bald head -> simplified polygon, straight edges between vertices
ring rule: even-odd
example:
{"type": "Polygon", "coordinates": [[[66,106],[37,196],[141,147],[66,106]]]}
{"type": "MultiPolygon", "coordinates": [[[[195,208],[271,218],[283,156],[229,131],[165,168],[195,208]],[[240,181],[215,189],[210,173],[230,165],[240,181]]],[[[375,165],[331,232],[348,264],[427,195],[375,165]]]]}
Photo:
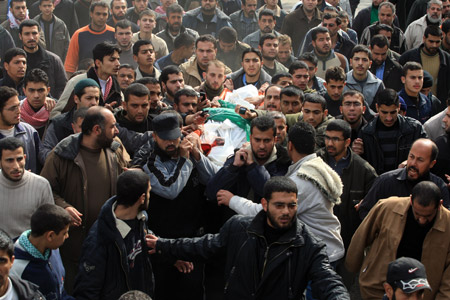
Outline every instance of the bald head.
{"type": "Polygon", "coordinates": [[[438,149],[435,143],[429,139],[422,138],[415,141],[412,146],[409,153],[407,163],[407,176],[408,180],[413,181],[420,181],[429,176],[430,169],[433,167],[436,162],[436,158],[438,154],[438,149]]]}

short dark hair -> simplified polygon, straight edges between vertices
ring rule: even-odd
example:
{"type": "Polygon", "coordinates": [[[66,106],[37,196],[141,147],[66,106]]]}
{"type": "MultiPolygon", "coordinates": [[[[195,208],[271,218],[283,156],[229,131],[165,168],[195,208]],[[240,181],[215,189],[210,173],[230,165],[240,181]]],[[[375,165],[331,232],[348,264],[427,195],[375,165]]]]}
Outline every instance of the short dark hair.
{"type": "Polygon", "coordinates": [[[327,103],[324,97],[319,94],[315,93],[306,93],[303,102],[304,103],[308,102],[313,103],[317,103],[321,105],[322,109],[322,111],[326,111],[324,110],[327,109],[327,103]]]}
{"type": "Polygon", "coordinates": [[[26,53],[23,49],[15,47],[10,49],[5,52],[4,57],[3,63],[7,63],[9,64],[14,57],[19,56],[23,56],[26,58],[27,58],[27,54],[26,53]]]}
{"type": "Polygon", "coordinates": [[[22,21],[19,26],[19,33],[21,34],[24,27],[32,27],[36,26],[38,31],[40,31],[40,26],[38,22],[36,20],[32,19],[29,19],[22,21]]]}
{"type": "Polygon", "coordinates": [[[49,79],[46,73],[42,70],[38,68],[34,68],[36,69],[32,69],[28,74],[27,73],[24,79],[24,87],[26,88],[29,82],[40,83],[44,83],[48,88],[49,84],[49,79]]]}
{"type": "Polygon", "coordinates": [[[125,19],[118,21],[115,25],[114,27],[116,32],[117,32],[117,28],[125,29],[130,28],[132,28],[132,25],[130,21],[126,19],[125,19]]]}
{"type": "MultiPolygon", "coordinates": [[[[111,0],[110,5],[110,9],[112,10],[113,9],[113,5],[114,1],[123,1],[121,0],[111,0]]],[[[126,4],[127,6],[128,8],[128,3],[126,4]]]]}
{"type": "Polygon", "coordinates": [[[441,191],[438,186],[434,183],[430,181],[421,181],[413,187],[411,195],[411,199],[413,203],[415,202],[424,207],[427,207],[433,204],[436,209],[439,205],[442,198],[441,191]]]}
{"type": "Polygon", "coordinates": [[[127,102],[129,101],[130,94],[138,97],[148,96],[149,95],[149,91],[147,87],[143,84],[139,83],[132,83],[125,89],[124,94],[124,101],[127,102]]]}
{"type": "Polygon", "coordinates": [[[303,102],[304,98],[304,94],[302,90],[298,87],[293,85],[291,85],[281,89],[280,98],[284,95],[289,96],[287,97],[298,96],[300,101],[303,102]]]}
{"type": "Polygon", "coordinates": [[[0,112],[2,112],[5,106],[7,101],[11,98],[15,96],[18,96],[18,93],[16,89],[9,87],[5,86],[1,86],[3,87],[0,87],[0,112]]]}
{"type": "Polygon", "coordinates": [[[378,35],[374,35],[371,39],[370,44],[371,49],[373,49],[375,45],[376,46],[380,48],[383,48],[387,46],[389,49],[389,42],[386,36],[385,36],[381,34],[376,34],[378,35]]]}
{"type": "Polygon", "coordinates": [[[181,7],[178,3],[174,3],[168,7],[166,11],[166,14],[168,18],[170,14],[174,13],[178,13],[183,14],[184,11],[182,5],[181,7]]]}
{"type": "Polygon", "coordinates": [[[224,27],[220,29],[218,35],[218,40],[227,43],[233,43],[237,41],[238,39],[237,34],[237,32],[234,28],[230,27],[224,27]]]}
{"type": "Polygon", "coordinates": [[[180,101],[181,96],[191,97],[195,97],[198,101],[198,95],[196,91],[191,88],[183,88],[176,92],[174,96],[174,103],[178,105],[180,101]]]}
{"type": "Polygon", "coordinates": [[[179,49],[184,46],[187,47],[188,47],[194,44],[195,42],[195,40],[193,36],[185,32],[180,34],[175,38],[174,43],[174,49],[179,49]]]}
{"type": "MultiPolygon", "coordinates": [[[[118,45],[108,42],[101,42],[94,47],[92,51],[93,55],[94,63],[97,59],[103,62],[104,57],[112,55],[116,52],[119,54],[122,52],[121,47],[120,49],[118,45]]],[[[96,2],[94,3],[98,3],[100,2],[96,2]]]]}
{"type": "Polygon", "coordinates": [[[260,51],[259,50],[252,47],[253,48],[246,48],[242,53],[241,61],[243,61],[246,54],[250,53],[254,53],[258,56],[261,61],[262,61],[262,55],[260,51]]]}
{"type": "Polygon", "coordinates": [[[63,208],[54,204],[44,204],[37,209],[32,215],[30,220],[31,234],[32,236],[37,237],[44,235],[46,232],[53,231],[58,234],[71,223],[71,218],[68,212],[63,208]]]}
{"type": "Polygon", "coordinates": [[[264,198],[269,202],[272,198],[273,193],[278,192],[293,193],[298,194],[298,190],[297,186],[293,180],[288,177],[284,176],[274,176],[269,179],[264,185],[263,192],[264,198]]]}
{"type": "Polygon", "coordinates": [[[170,66],[166,66],[161,72],[159,79],[160,84],[162,83],[166,84],[169,78],[169,75],[182,73],[181,69],[177,66],[173,65],[168,65],[170,66]]]}
{"type": "Polygon", "coordinates": [[[341,81],[346,82],[346,74],[343,68],[339,66],[334,66],[327,69],[325,75],[325,80],[328,84],[331,80],[337,81],[341,81]]]}
{"type": "Polygon", "coordinates": [[[273,132],[273,136],[276,136],[276,124],[273,118],[269,116],[265,115],[264,116],[260,116],[252,120],[250,128],[250,133],[252,134],[255,127],[259,130],[264,132],[270,130],[271,128],[273,132]]]}
{"type": "Polygon", "coordinates": [[[259,14],[258,20],[261,20],[262,16],[271,16],[273,19],[274,20],[276,19],[273,11],[268,9],[264,9],[260,11],[259,14]]]}
{"type": "Polygon", "coordinates": [[[342,94],[342,99],[343,99],[348,96],[355,96],[355,95],[359,97],[362,103],[362,105],[365,105],[365,98],[363,94],[360,91],[351,89],[346,91],[342,94]]]}
{"type": "Polygon", "coordinates": [[[361,44],[357,44],[352,50],[351,54],[351,58],[353,58],[355,54],[356,53],[363,52],[367,54],[370,61],[371,59],[372,61],[372,55],[370,49],[366,46],[361,44]]]}
{"type": "Polygon", "coordinates": [[[213,44],[215,50],[216,48],[217,50],[217,40],[210,34],[205,34],[198,37],[195,42],[195,47],[197,48],[199,42],[209,42],[213,44]]]}
{"type": "Polygon", "coordinates": [[[108,14],[109,12],[109,8],[107,3],[103,1],[92,1],[89,9],[90,13],[93,13],[96,7],[103,7],[108,9],[108,14]]]}
{"type": "Polygon", "coordinates": [[[312,41],[316,41],[317,37],[318,34],[330,33],[329,32],[328,28],[320,26],[316,27],[311,30],[311,37],[312,41]]]}
{"type": "Polygon", "coordinates": [[[336,24],[337,26],[341,25],[342,21],[338,14],[337,15],[337,11],[333,13],[324,13],[322,17],[322,20],[329,20],[335,18],[336,18],[336,24]]]}
{"type": "Polygon", "coordinates": [[[85,117],[81,127],[82,131],[82,134],[86,135],[90,135],[94,126],[99,125],[104,130],[105,126],[106,119],[104,115],[104,112],[109,112],[109,110],[103,107],[98,106],[94,106],[89,109],[85,117]]]}
{"type": "Polygon", "coordinates": [[[147,8],[145,9],[140,13],[139,14],[138,20],[140,20],[145,16],[149,16],[155,18],[155,21],[157,17],[155,13],[155,12],[148,8],[147,8]]]}
{"type": "Polygon", "coordinates": [[[259,42],[259,46],[262,48],[264,44],[265,41],[268,40],[274,40],[274,39],[278,40],[278,39],[275,35],[271,33],[269,33],[262,35],[260,38],[259,42]]]}
{"type": "Polygon", "coordinates": [[[14,137],[6,137],[2,139],[0,139],[0,160],[2,157],[3,150],[15,151],[16,149],[20,148],[24,149],[24,143],[21,139],[14,137]]]}
{"type": "Polygon", "coordinates": [[[308,123],[304,122],[296,122],[289,130],[288,135],[288,139],[292,144],[295,149],[298,153],[308,155],[314,153],[316,141],[315,142],[316,136],[316,132],[313,126],[308,123]]]}
{"type": "Polygon", "coordinates": [[[122,64],[119,66],[119,70],[124,69],[129,69],[133,70],[134,74],[135,78],[136,77],[136,73],[134,67],[129,64],[122,64]]]}
{"type": "Polygon", "coordinates": [[[300,56],[299,55],[298,60],[302,61],[306,61],[312,63],[316,68],[318,64],[318,59],[316,55],[315,55],[311,52],[305,52],[300,56]]]}
{"type": "Polygon", "coordinates": [[[0,229],[0,249],[1,251],[5,251],[9,258],[11,259],[14,254],[14,243],[10,236],[4,231],[5,230],[0,229]]]}
{"type": "Polygon", "coordinates": [[[138,56],[139,51],[141,46],[150,45],[151,45],[154,50],[154,46],[152,42],[148,40],[142,39],[134,43],[133,48],[132,46],[133,54],[133,55],[138,56]]]}
{"type": "Polygon", "coordinates": [[[289,68],[289,72],[291,75],[295,73],[296,70],[301,69],[306,69],[307,71],[309,70],[308,66],[305,62],[301,61],[294,61],[289,68]]]}
{"type": "Polygon", "coordinates": [[[423,68],[421,64],[417,62],[409,61],[407,62],[406,62],[402,69],[402,76],[406,76],[409,70],[410,71],[423,70],[423,68]]]}
{"type": "Polygon", "coordinates": [[[379,24],[375,26],[375,32],[374,30],[375,36],[377,33],[378,35],[381,30],[387,31],[393,33],[393,31],[394,31],[392,27],[386,24],[379,24]]]}
{"type": "Polygon", "coordinates": [[[424,32],[424,36],[426,39],[430,35],[442,38],[442,30],[438,27],[440,26],[432,25],[428,25],[424,32]]]}
{"type": "Polygon", "coordinates": [[[351,127],[349,123],[344,120],[340,119],[335,119],[331,121],[330,121],[326,128],[326,131],[335,131],[342,132],[344,139],[348,139],[351,138],[351,127]]]}
{"type": "Polygon", "coordinates": [[[442,24],[442,30],[446,35],[450,30],[450,19],[445,20],[442,24]]]}
{"type": "Polygon", "coordinates": [[[384,105],[389,106],[394,105],[397,107],[399,104],[399,97],[396,91],[392,89],[388,88],[377,93],[374,100],[378,105],[379,106],[384,105]]]}
{"type": "Polygon", "coordinates": [[[142,194],[146,194],[149,186],[150,182],[149,178],[147,174],[141,170],[129,170],[124,172],[118,177],[117,182],[117,197],[116,195],[117,204],[123,205],[127,207],[133,206],[138,200],[142,194]]]}
{"type": "Polygon", "coordinates": [[[10,7],[12,8],[13,7],[13,3],[18,2],[25,2],[26,4],[26,0],[11,0],[10,3],[10,7]]]}
{"type": "Polygon", "coordinates": [[[143,77],[138,80],[137,80],[133,83],[139,83],[145,85],[150,84],[159,85],[160,83],[157,78],[151,77],[143,77]]]}
{"type": "Polygon", "coordinates": [[[293,76],[290,74],[286,72],[282,72],[282,73],[275,74],[272,78],[271,81],[272,85],[278,84],[277,83],[280,79],[284,77],[289,77],[287,78],[293,79],[293,76]]]}
{"type": "Polygon", "coordinates": [[[280,89],[281,91],[281,86],[271,83],[273,84],[271,84],[266,88],[264,92],[264,96],[266,96],[269,89],[273,88],[271,87],[276,87],[280,89]]]}

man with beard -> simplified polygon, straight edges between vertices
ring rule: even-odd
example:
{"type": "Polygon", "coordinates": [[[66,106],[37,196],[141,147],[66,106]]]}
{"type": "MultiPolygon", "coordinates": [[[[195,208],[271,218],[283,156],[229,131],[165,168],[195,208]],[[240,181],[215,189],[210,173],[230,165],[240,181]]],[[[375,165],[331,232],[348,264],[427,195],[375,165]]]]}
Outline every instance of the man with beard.
{"type": "Polygon", "coordinates": [[[115,118],[111,111],[103,107],[96,106],[89,108],[82,125],[82,133],[71,135],[60,142],[48,156],[41,175],[49,180],[53,193],[55,203],[68,211],[72,219],[71,235],[60,249],[63,262],[66,269],[66,276],[65,281],[68,293],[71,294],[78,268],[78,262],[80,257],[82,241],[86,238],[100,211],[103,204],[116,193],[116,184],[117,177],[128,165],[129,157],[122,144],[114,139],[118,132],[115,118]]]}
{"type": "Polygon", "coordinates": [[[400,57],[399,62],[400,64],[404,65],[408,62],[419,62],[427,72],[431,74],[434,83],[432,87],[431,91],[441,102],[441,108],[442,110],[446,108],[446,101],[448,93],[448,84],[450,81],[450,54],[440,49],[442,34],[441,29],[437,26],[428,26],[425,31],[423,37],[423,44],[406,52],[400,57]]]}
{"type": "Polygon", "coordinates": [[[201,0],[201,7],[196,8],[187,12],[183,18],[183,26],[190,28],[198,32],[199,36],[200,35],[210,34],[215,37],[221,28],[226,27],[231,27],[231,21],[229,17],[223,12],[218,8],[218,0],[201,0]]]}
{"type": "Polygon", "coordinates": [[[432,0],[427,3],[427,13],[422,17],[409,24],[405,32],[405,46],[406,50],[408,50],[419,47],[422,44],[423,40],[424,33],[427,27],[431,25],[439,26],[441,25],[442,9],[442,2],[439,0],[432,0]]]}
{"type": "Polygon", "coordinates": [[[188,259],[204,261],[215,259],[219,255],[226,255],[226,271],[227,285],[225,289],[225,299],[247,299],[254,297],[261,299],[274,299],[301,298],[309,280],[314,293],[319,299],[349,299],[349,295],[339,278],[331,268],[328,262],[326,250],[324,244],[313,238],[309,228],[296,218],[297,207],[301,207],[301,199],[297,199],[298,188],[295,182],[285,177],[275,177],[268,180],[264,186],[261,211],[255,217],[243,216],[236,216],[231,219],[221,228],[220,233],[213,235],[209,234],[197,239],[187,239],[169,240],[150,235],[146,236],[147,246],[167,257],[184,257],[188,259]],[[289,252],[288,259],[276,259],[287,255],[289,252]]]}
{"type": "Polygon", "coordinates": [[[127,20],[121,20],[116,23],[114,27],[115,27],[115,36],[116,44],[120,47],[121,51],[120,56],[120,61],[121,65],[126,64],[133,66],[135,68],[137,67],[137,63],[133,58],[133,53],[132,32],[131,22],[127,20]]]}
{"type": "Polygon", "coordinates": [[[355,90],[348,90],[342,94],[342,101],[340,105],[340,109],[341,115],[336,117],[336,119],[342,119],[350,124],[352,132],[351,133],[351,144],[358,138],[359,132],[367,123],[367,121],[364,117],[364,115],[366,108],[364,99],[364,95],[360,92],[355,90]]]}
{"type": "Polygon", "coordinates": [[[148,230],[147,225],[146,211],[148,208],[151,188],[149,178],[142,170],[134,169],[125,172],[118,176],[116,186],[117,194],[108,200],[102,207],[97,220],[84,243],[80,261],[80,266],[73,296],[79,299],[118,299],[121,295],[129,290],[139,290],[154,298],[154,284],[152,266],[145,241],[145,236],[148,230]]]}
{"type": "Polygon", "coordinates": [[[146,10],[148,9],[148,0],[132,0],[132,2],[133,6],[127,9],[125,16],[125,18],[134,23],[139,25],[138,22],[141,13],[146,10]]]}
{"type": "Polygon", "coordinates": [[[168,7],[167,12],[167,24],[166,28],[157,34],[157,37],[159,37],[165,41],[169,52],[174,51],[174,42],[176,38],[182,33],[186,33],[192,36],[196,40],[199,36],[196,31],[189,28],[182,27],[182,22],[184,11],[182,7],[179,4],[175,3],[168,7]]]}
{"type": "Polygon", "coordinates": [[[256,14],[257,0],[243,0],[241,6],[241,10],[235,12],[230,15],[232,26],[236,31],[238,35],[238,40],[241,41],[248,35],[258,30],[258,18],[256,14]]]}
{"type": "MultiPolygon", "coordinates": [[[[346,258],[346,266],[350,272],[359,272],[359,282],[362,299],[382,299],[385,291],[382,284],[387,280],[386,275],[389,262],[401,257],[410,257],[422,262],[427,271],[427,277],[431,290],[426,291],[420,298],[426,300],[439,299],[441,295],[445,298],[450,281],[447,275],[450,270],[447,262],[450,258],[449,252],[450,212],[442,206],[442,191],[432,181],[422,181],[414,186],[410,192],[399,197],[394,197],[380,201],[371,211],[356,231],[348,250],[346,258]]],[[[411,286],[419,287],[421,283],[417,282],[411,286]]],[[[405,298],[414,299],[416,295],[412,295],[405,298]]],[[[402,282],[404,287],[408,287],[407,282],[402,282]]],[[[409,274],[413,273],[416,269],[410,269],[409,274]]]]}
{"type": "Polygon", "coordinates": [[[34,20],[24,20],[19,27],[19,37],[23,44],[23,48],[27,54],[27,66],[28,70],[38,68],[44,71],[49,77],[49,86],[51,89],[51,95],[57,99],[59,98],[63,91],[67,81],[63,63],[59,57],[55,54],[42,48],[38,43],[40,36],[40,25],[34,20]]]}
{"type": "MultiPolygon", "coordinates": [[[[160,236],[170,238],[202,236],[204,229],[203,213],[205,204],[204,187],[207,183],[209,178],[215,173],[216,167],[201,153],[199,136],[194,133],[185,137],[181,141],[181,126],[178,115],[174,113],[162,113],[153,119],[153,138],[156,144],[145,162],[144,170],[150,178],[152,185],[151,196],[148,211],[148,228],[160,236]]],[[[173,266],[174,260],[164,260],[154,259],[153,263],[155,278],[156,293],[155,298],[162,299],[203,299],[203,263],[195,263],[192,271],[192,264],[188,269],[191,273],[176,271],[181,267],[177,263],[173,266]]]]}
{"type": "Polygon", "coordinates": [[[250,46],[254,48],[258,48],[262,36],[269,33],[275,35],[277,38],[281,34],[274,30],[276,22],[275,17],[273,11],[265,9],[260,12],[258,16],[258,22],[259,30],[256,31],[246,36],[242,41],[250,46]]]}
{"type": "Polygon", "coordinates": [[[287,72],[288,70],[284,65],[277,61],[278,49],[278,43],[279,45],[278,38],[274,35],[270,33],[262,36],[259,42],[259,46],[258,47],[261,52],[263,59],[262,64],[264,69],[272,78],[275,74],[287,72]]]}
{"type": "MultiPolygon", "coordinates": [[[[280,108],[281,112],[285,115],[292,114],[296,114],[298,115],[301,111],[304,98],[304,94],[302,90],[293,84],[292,86],[288,86],[281,89],[279,93],[280,101],[280,108]]],[[[294,123],[298,120],[295,119],[294,123]]]]}
{"type": "Polygon", "coordinates": [[[421,138],[415,141],[412,145],[408,155],[406,167],[390,171],[383,174],[375,181],[372,187],[364,199],[359,206],[359,214],[361,219],[365,217],[369,211],[380,199],[384,199],[392,196],[405,197],[411,194],[412,188],[418,183],[422,181],[431,181],[435,183],[441,191],[441,197],[444,207],[450,207],[449,193],[445,182],[439,177],[429,171],[435,164],[438,153],[438,149],[435,143],[428,139],[421,138]]]}
{"type": "Polygon", "coordinates": [[[25,147],[23,141],[15,137],[7,137],[0,140],[0,165],[1,169],[0,180],[0,187],[2,191],[0,198],[3,207],[0,211],[0,227],[8,233],[11,237],[16,238],[20,236],[21,232],[29,229],[31,216],[37,208],[44,204],[53,204],[54,202],[50,186],[46,179],[27,170],[25,166],[26,155],[24,152],[25,147]]]}
{"type": "Polygon", "coordinates": [[[250,48],[244,50],[242,54],[241,63],[242,68],[230,74],[228,78],[230,78],[233,84],[234,89],[240,88],[249,84],[253,85],[259,89],[263,84],[271,82],[271,77],[262,67],[262,56],[260,51],[254,48],[250,48]]]}
{"type": "Polygon", "coordinates": [[[162,90],[165,95],[162,102],[171,107],[174,105],[174,99],[175,93],[184,87],[184,81],[182,72],[179,67],[171,65],[165,68],[161,73],[159,80],[162,90]]]}
{"type": "Polygon", "coordinates": [[[206,71],[204,75],[205,81],[199,86],[198,91],[206,93],[206,98],[202,101],[212,100],[216,97],[218,97],[222,100],[224,99],[226,94],[229,90],[224,87],[224,82],[226,78],[225,75],[225,68],[226,68],[225,64],[218,60],[211,60],[208,64],[206,71]]]}
{"type": "MultiPolygon", "coordinates": [[[[127,1],[125,0],[112,0],[110,4],[110,9],[111,15],[107,21],[106,24],[114,28],[118,22],[126,19],[127,5],[127,1]]],[[[139,26],[137,26],[137,24],[130,21],[130,25],[132,30],[132,32],[138,32],[139,30],[139,26]]]]}
{"type": "Polygon", "coordinates": [[[155,56],[155,51],[152,42],[147,40],[138,40],[133,46],[133,58],[138,65],[136,69],[136,79],[138,80],[144,77],[152,77],[158,79],[160,75],[160,71],[153,66],[156,61],[155,56]]]}
{"type": "Polygon", "coordinates": [[[117,121],[120,126],[136,132],[144,133],[152,130],[152,119],[149,114],[150,105],[149,100],[149,92],[148,88],[144,85],[139,83],[132,83],[124,92],[124,96],[123,109],[117,112],[115,115],[117,121]]]}

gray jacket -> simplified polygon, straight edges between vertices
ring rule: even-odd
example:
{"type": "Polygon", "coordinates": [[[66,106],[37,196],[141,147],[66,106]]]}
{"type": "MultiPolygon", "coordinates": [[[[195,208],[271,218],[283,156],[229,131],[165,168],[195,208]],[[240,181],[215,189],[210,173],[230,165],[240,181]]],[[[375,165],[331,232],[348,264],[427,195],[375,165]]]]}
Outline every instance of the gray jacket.
{"type": "MultiPolygon", "coordinates": [[[[258,49],[259,43],[261,36],[261,32],[258,28],[258,30],[246,36],[243,40],[243,42],[249,45],[253,48],[258,49]]],[[[279,37],[281,34],[279,32],[275,31],[273,31],[273,34],[277,37],[279,37]]]]}
{"type": "Polygon", "coordinates": [[[374,76],[370,71],[367,71],[368,75],[367,80],[363,88],[361,88],[360,84],[356,82],[353,76],[353,70],[347,73],[347,82],[344,91],[352,89],[360,91],[364,95],[365,99],[369,106],[369,107],[373,107],[372,103],[376,94],[379,90],[383,90],[385,88],[383,82],[379,79],[374,76]]]}
{"type": "MultiPolygon", "coordinates": [[[[62,62],[64,63],[69,45],[70,39],[70,35],[65,23],[58,17],[54,16],[54,24],[53,22],[50,29],[51,33],[51,41],[46,41],[47,45],[46,49],[54,53],[60,57],[62,62]]],[[[42,20],[41,13],[33,19],[40,23],[41,28],[44,28],[44,24],[42,20]]]]}

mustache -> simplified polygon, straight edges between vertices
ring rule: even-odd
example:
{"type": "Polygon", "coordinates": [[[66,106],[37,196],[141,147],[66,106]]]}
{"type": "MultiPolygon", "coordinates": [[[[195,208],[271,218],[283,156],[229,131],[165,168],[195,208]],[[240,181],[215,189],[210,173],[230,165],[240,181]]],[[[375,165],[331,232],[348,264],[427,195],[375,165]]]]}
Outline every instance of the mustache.
{"type": "Polygon", "coordinates": [[[408,168],[407,166],[407,171],[411,170],[415,170],[414,171],[418,172],[418,169],[417,168],[413,166],[409,166],[408,168]]]}

